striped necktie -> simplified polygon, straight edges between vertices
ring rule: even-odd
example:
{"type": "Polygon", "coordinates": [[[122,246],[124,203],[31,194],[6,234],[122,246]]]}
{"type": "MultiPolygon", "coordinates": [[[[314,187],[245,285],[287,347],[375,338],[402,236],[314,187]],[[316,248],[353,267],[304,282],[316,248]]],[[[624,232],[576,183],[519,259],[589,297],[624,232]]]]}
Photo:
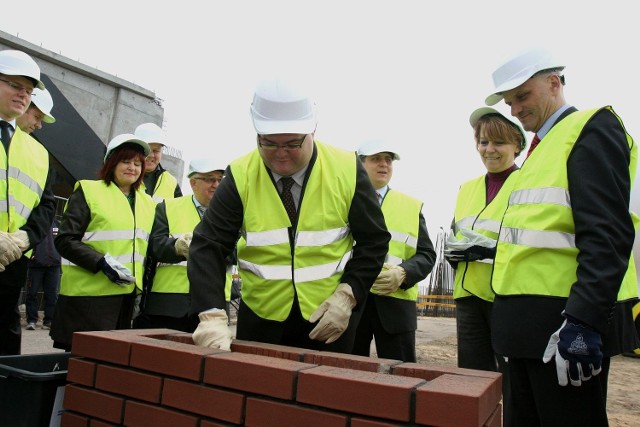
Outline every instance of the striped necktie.
{"type": "Polygon", "coordinates": [[[201,205],[197,207],[198,212],[201,219],[204,215],[206,211],[207,207],[202,205],[201,205]]]}

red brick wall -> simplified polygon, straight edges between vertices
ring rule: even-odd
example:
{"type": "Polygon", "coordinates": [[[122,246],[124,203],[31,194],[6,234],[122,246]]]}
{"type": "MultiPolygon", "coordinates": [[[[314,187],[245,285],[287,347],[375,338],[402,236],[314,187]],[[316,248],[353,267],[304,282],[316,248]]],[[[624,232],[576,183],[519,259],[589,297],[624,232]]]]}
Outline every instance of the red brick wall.
{"type": "Polygon", "coordinates": [[[386,426],[480,426],[495,427],[501,425],[501,376],[497,373],[428,365],[324,352],[238,340],[233,342],[231,352],[194,346],[190,334],[164,329],[85,332],[75,334],[68,369],[62,426],[129,426],[178,427],[182,426],[205,427],[240,425],[263,426],[381,427],[386,426]]]}

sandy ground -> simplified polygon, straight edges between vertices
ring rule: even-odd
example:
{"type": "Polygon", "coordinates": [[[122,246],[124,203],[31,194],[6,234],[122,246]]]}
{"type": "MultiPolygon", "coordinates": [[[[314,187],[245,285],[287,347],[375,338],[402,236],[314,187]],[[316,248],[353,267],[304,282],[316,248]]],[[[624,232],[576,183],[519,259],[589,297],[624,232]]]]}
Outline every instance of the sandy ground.
{"type": "MultiPolygon", "coordinates": [[[[612,359],[609,379],[608,412],[611,427],[640,427],[640,358],[617,356],[612,359]]],[[[418,321],[418,329],[416,333],[417,351],[418,362],[425,362],[439,364],[447,366],[456,366],[457,356],[455,318],[420,317],[418,321]]],[[[52,348],[52,343],[47,330],[42,330],[39,325],[35,331],[24,330],[25,323],[23,318],[23,331],[22,350],[23,354],[32,354],[54,352],[61,351],[52,348]]],[[[232,332],[235,328],[235,320],[232,315],[232,332]]],[[[375,355],[375,345],[372,345],[372,355],[375,355]]]]}

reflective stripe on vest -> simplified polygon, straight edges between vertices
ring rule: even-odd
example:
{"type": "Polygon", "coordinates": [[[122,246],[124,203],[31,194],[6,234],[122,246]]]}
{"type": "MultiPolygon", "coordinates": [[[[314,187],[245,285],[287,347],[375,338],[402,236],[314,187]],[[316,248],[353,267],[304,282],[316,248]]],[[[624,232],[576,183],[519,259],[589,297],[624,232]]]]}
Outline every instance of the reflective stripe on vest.
{"type": "MultiPolygon", "coordinates": [[[[578,250],[575,244],[575,228],[569,195],[566,163],[575,143],[586,124],[599,109],[574,112],[555,125],[523,165],[514,184],[514,188],[503,218],[492,279],[492,286],[497,295],[539,295],[567,297],[573,284],[578,280],[576,275],[578,250]]],[[[634,259],[630,257],[629,266],[622,282],[618,296],[618,300],[625,300],[638,295],[634,259]]],[[[626,134],[631,154],[629,170],[632,183],[634,181],[637,158],[637,148],[630,136],[626,134]]],[[[610,107],[605,107],[614,113],[610,107]]]]}
{"type": "MultiPolygon", "coordinates": [[[[130,270],[136,279],[136,286],[141,290],[144,258],[147,250],[147,244],[153,221],[155,205],[151,198],[140,189],[135,194],[135,216],[126,197],[114,183],[108,186],[102,181],[93,181],[83,180],[76,183],[74,191],[82,187],[91,215],[91,220],[82,239],[83,243],[102,254],[108,253],[130,270]]],[[[63,275],[61,279],[60,294],[70,296],[101,296],[127,294],[134,290],[134,285],[120,286],[113,283],[100,271],[95,273],[78,266],[64,258],[61,262],[63,275]]]]}
{"type": "MultiPolygon", "coordinates": [[[[416,253],[419,229],[419,217],[422,207],[422,202],[412,197],[389,188],[381,206],[385,219],[388,230],[391,235],[391,239],[389,243],[389,251],[384,261],[394,265],[397,265],[413,257],[416,253]]],[[[390,297],[413,301],[417,301],[418,290],[418,286],[413,286],[406,290],[399,289],[387,295],[390,297]]],[[[371,289],[372,294],[378,292],[371,289]]]]}
{"type": "Polygon", "coordinates": [[[39,203],[45,187],[49,169],[49,155],[46,149],[32,137],[17,127],[9,145],[8,168],[7,163],[7,155],[2,144],[0,144],[0,230],[10,232],[16,231],[26,223],[32,211],[39,203]]]}
{"type": "MultiPolygon", "coordinates": [[[[463,228],[468,228],[493,239],[497,239],[500,228],[500,221],[495,218],[501,218],[506,208],[510,192],[514,181],[513,176],[519,170],[515,170],[509,176],[502,186],[499,192],[489,204],[486,203],[486,174],[467,182],[462,185],[458,194],[454,219],[454,231],[459,239],[463,237],[459,230],[463,228]]],[[[471,262],[459,262],[456,268],[453,297],[458,298],[473,295],[490,302],[494,300],[494,294],[490,286],[492,266],[491,259],[471,262]]]]}
{"type": "Polygon", "coordinates": [[[348,223],[349,210],[355,191],[356,169],[357,159],[354,153],[328,146],[316,141],[317,157],[309,176],[299,208],[299,214],[293,258],[288,232],[291,223],[271,178],[257,150],[233,162],[231,168],[244,209],[243,238],[237,243],[240,273],[243,281],[243,301],[260,317],[271,320],[282,321],[286,319],[293,303],[295,286],[303,318],[308,319],[313,311],[336,289],[347,261],[351,255],[353,240],[348,223]]]}

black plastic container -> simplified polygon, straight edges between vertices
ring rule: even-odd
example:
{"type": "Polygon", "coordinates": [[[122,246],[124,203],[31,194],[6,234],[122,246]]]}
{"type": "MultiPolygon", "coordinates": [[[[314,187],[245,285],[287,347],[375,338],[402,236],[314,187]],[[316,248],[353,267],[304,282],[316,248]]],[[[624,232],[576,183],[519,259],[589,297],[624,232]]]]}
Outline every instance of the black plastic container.
{"type": "Polygon", "coordinates": [[[0,426],[23,427],[32,427],[49,426],[56,394],[58,387],[66,384],[68,361],[70,353],[66,352],[9,356],[0,356],[0,426]]]}

